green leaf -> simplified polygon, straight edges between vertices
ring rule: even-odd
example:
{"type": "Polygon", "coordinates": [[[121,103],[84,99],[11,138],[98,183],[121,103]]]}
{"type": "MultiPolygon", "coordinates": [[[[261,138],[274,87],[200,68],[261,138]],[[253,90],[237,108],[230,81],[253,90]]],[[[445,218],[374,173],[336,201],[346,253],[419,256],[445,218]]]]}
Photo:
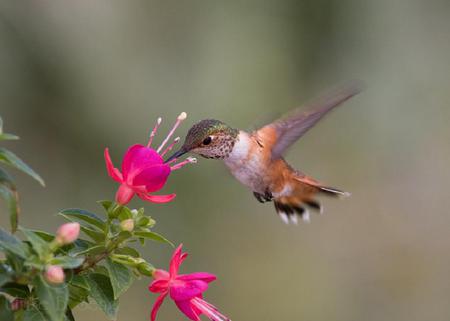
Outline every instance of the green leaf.
{"type": "Polygon", "coordinates": [[[94,226],[99,229],[103,231],[106,229],[106,225],[105,221],[93,213],[85,210],[79,209],[66,209],[59,212],[59,214],[71,221],[75,221],[81,223],[87,223],[92,226],[94,226]]]}
{"type": "Polygon", "coordinates": [[[109,273],[115,299],[118,299],[122,293],[123,293],[131,286],[133,279],[132,274],[127,267],[119,263],[113,261],[109,258],[107,258],[106,263],[106,267],[109,273]]]}
{"type": "Polygon", "coordinates": [[[0,136],[0,140],[18,140],[19,138],[18,136],[11,134],[5,133],[1,133],[0,136]]]}
{"type": "Polygon", "coordinates": [[[128,239],[132,237],[134,235],[130,232],[126,231],[121,231],[114,240],[116,244],[119,244],[128,239]]]}
{"type": "Polygon", "coordinates": [[[14,297],[25,299],[25,298],[29,297],[30,293],[28,286],[15,283],[9,283],[4,285],[3,285],[0,292],[6,293],[14,297]]]}
{"type": "Polygon", "coordinates": [[[85,276],[81,275],[75,275],[68,281],[69,289],[69,307],[72,309],[82,302],[86,302],[90,292],[90,287],[87,280],[85,276]]]}
{"type": "Polygon", "coordinates": [[[92,256],[95,255],[100,254],[106,251],[106,249],[104,245],[98,245],[96,246],[90,247],[86,249],[82,250],[77,250],[75,249],[69,253],[72,255],[75,256],[83,255],[87,256],[88,255],[92,256]]]}
{"type": "Polygon", "coordinates": [[[156,241],[166,243],[174,247],[174,244],[170,241],[161,235],[157,233],[149,231],[139,231],[134,233],[135,236],[142,238],[150,239],[156,241]]]}
{"type": "Polygon", "coordinates": [[[12,190],[16,190],[16,188],[14,180],[10,174],[6,171],[0,168],[0,183],[7,186],[12,190]]]}
{"type": "Polygon", "coordinates": [[[49,242],[53,241],[54,237],[55,236],[51,234],[43,231],[37,230],[29,230],[38,236],[43,240],[47,242],[49,242]]]}
{"type": "Polygon", "coordinates": [[[140,227],[150,227],[154,225],[155,223],[156,222],[149,217],[145,216],[141,217],[137,220],[137,225],[140,227]]]}
{"type": "Polygon", "coordinates": [[[35,278],[35,285],[36,293],[41,305],[45,311],[51,321],[61,321],[65,314],[68,302],[69,296],[68,288],[66,284],[56,285],[51,285],[46,282],[40,275],[35,278]]]}
{"type": "Polygon", "coordinates": [[[10,219],[11,229],[13,233],[17,230],[18,224],[19,207],[18,206],[18,195],[16,191],[12,190],[7,186],[2,184],[0,184],[0,194],[2,198],[6,201],[10,215],[10,219]]]}
{"type": "Polygon", "coordinates": [[[114,300],[114,294],[112,286],[109,278],[102,274],[93,273],[88,276],[87,280],[90,286],[91,290],[90,296],[96,301],[99,307],[100,307],[110,320],[115,320],[117,315],[118,309],[118,300],[114,300]]]}
{"type": "Polygon", "coordinates": [[[20,226],[20,231],[24,234],[27,239],[31,244],[32,247],[39,256],[41,258],[46,255],[49,251],[50,250],[47,242],[34,232],[25,228],[21,227],[20,226]]]}
{"type": "Polygon", "coordinates": [[[109,214],[110,210],[114,207],[115,203],[111,201],[107,200],[103,200],[96,202],[98,203],[103,207],[105,211],[109,214]]]}
{"type": "Polygon", "coordinates": [[[86,276],[82,275],[75,275],[69,280],[69,284],[70,284],[77,287],[83,288],[87,290],[90,290],[90,287],[86,276]]]}
{"type": "Polygon", "coordinates": [[[53,258],[50,262],[50,264],[60,266],[65,269],[73,269],[78,267],[81,266],[84,261],[84,258],[82,257],[61,256],[60,256],[53,258]]]}
{"type": "Polygon", "coordinates": [[[23,321],[48,321],[48,320],[44,312],[39,310],[37,306],[32,305],[26,310],[23,316],[23,321]]]}
{"type": "Polygon", "coordinates": [[[90,290],[69,284],[69,302],[68,304],[69,308],[73,309],[74,308],[79,304],[83,302],[86,302],[90,292],[90,290]]]}
{"type": "Polygon", "coordinates": [[[8,300],[3,296],[0,295],[0,320],[3,321],[14,321],[14,316],[8,300]]]}
{"type": "Polygon", "coordinates": [[[140,257],[140,253],[136,250],[134,248],[128,247],[124,247],[122,248],[118,248],[113,252],[117,254],[128,255],[132,257],[138,258],[140,257]]]}
{"type": "Polygon", "coordinates": [[[7,283],[11,281],[11,277],[13,273],[12,269],[9,266],[5,264],[0,264],[0,287],[7,283]]]}
{"type": "Polygon", "coordinates": [[[133,216],[130,209],[127,207],[120,207],[120,209],[116,211],[118,212],[117,218],[121,221],[132,218],[133,216]]]}
{"type": "Polygon", "coordinates": [[[83,232],[92,239],[96,242],[98,242],[99,243],[104,241],[105,239],[105,234],[96,230],[91,229],[83,226],[80,227],[80,228],[82,232],[83,232]]]}
{"type": "Polygon", "coordinates": [[[0,248],[2,248],[6,251],[10,252],[22,258],[27,258],[28,255],[27,252],[26,246],[18,239],[0,227],[0,248]]]}
{"type": "Polygon", "coordinates": [[[45,186],[45,184],[42,178],[30,167],[18,157],[13,153],[6,149],[2,148],[0,148],[0,162],[2,162],[11,166],[27,174],[36,180],[43,186],[45,186]]]}

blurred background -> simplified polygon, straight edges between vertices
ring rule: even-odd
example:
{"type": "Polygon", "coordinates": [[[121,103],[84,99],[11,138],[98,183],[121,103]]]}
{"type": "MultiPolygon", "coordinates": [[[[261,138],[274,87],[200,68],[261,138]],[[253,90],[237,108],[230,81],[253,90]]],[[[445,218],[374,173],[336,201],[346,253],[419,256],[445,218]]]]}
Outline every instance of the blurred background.
{"type": "MultiPolygon", "coordinates": [[[[297,320],[352,321],[393,320],[397,321],[450,320],[450,263],[449,166],[450,156],[450,1],[384,0],[374,1],[338,0],[220,1],[208,0],[174,1],[0,1],[0,111],[6,131],[20,135],[20,142],[4,143],[47,179],[45,189],[26,176],[15,172],[22,198],[22,224],[52,231],[63,221],[54,214],[64,207],[79,207],[101,211],[94,201],[113,197],[117,185],[106,175],[102,152],[108,146],[117,165],[128,145],[144,142],[158,115],[165,120],[158,139],[162,139],[179,113],[185,111],[190,115],[177,134],[183,136],[192,123],[204,118],[216,118],[238,128],[253,129],[348,79],[362,79],[368,88],[334,112],[292,148],[287,158],[295,167],[320,180],[352,192],[352,197],[343,201],[324,199],[326,215],[312,217],[312,223],[288,227],[279,220],[271,204],[260,205],[248,190],[233,179],[220,162],[200,159],[198,164],[172,174],[164,192],[177,192],[176,202],[165,205],[144,205],[158,223],[156,230],[177,243],[183,242],[190,256],[183,268],[184,272],[204,270],[218,274],[218,280],[207,293],[207,298],[234,320],[289,321],[297,320]]],[[[147,280],[140,281],[123,297],[118,320],[147,320],[155,297],[147,292],[147,280]]],[[[144,255],[157,266],[166,268],[172,249],[163,244],[148,244],[144,255]]],[[[185,320],[173,303],[164,303],[158,320],[185,320]]],[[[78,320],[106,320],[93,305],[76,310],[78,320]]],[[[1,204],[0,224],[7,225],[5,206],[1,204]]]]}

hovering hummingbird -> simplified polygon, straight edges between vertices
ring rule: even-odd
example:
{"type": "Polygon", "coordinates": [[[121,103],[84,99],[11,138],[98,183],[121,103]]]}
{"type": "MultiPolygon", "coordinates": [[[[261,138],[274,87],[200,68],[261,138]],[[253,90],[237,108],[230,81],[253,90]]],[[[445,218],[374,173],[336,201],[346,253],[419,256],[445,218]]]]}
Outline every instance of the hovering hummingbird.
{"type": "Polygon", "coordinates": [[[286,224],[291,223],[297,224],[299,215],[305,222],[310,220],[308,207],[322,213],[323,209],[321,205],[315,198],[318,194],[324,194],[332,196],[349,196],[350,193],[323,184],[295,169],[288,164],[282,156],[285,151],[320,120],[323,116],[342,103],[360,92],[360,87],[356,85],[350,85],[333,92],[305,105],[305,108],[296,109],[289,115],[273,122],[251,133],[233,128],[218,120],[212,119],[202,120],[191,127],[181,148],[170,157],[166,162],[170,162],[184,154],[190,152],[212,159],[222,159],[235,178],[243,184],[251,189],[257,200],[262,203],[273,201],[277,213],[286,224]]]}

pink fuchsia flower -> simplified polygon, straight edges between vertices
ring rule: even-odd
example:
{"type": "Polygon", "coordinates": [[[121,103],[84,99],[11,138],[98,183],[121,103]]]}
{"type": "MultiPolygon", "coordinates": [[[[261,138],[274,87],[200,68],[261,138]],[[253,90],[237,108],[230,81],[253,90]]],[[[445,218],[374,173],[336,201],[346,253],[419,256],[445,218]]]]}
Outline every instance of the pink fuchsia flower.
{"type": "Polygon", "coordinates": [[[177,164],[170,166],[176,159],[166,164],[162,157],[173,148],[180,139],[178,136],[165,150],[162,150],[172,136],[176,129],[186,117],[186,113],[181,113],[172,129],[156,151],[150,147],[153,139],[161,123],[160,117],[151,133],[147,146],[137,144],[130,147],[124,155],[122,163],[122,171],[120,172],[112,163],[108,148],[105,149],[104,155],[109,176],[121,184],[116,194],[116,202],[121,205],[127,204],[135,195],[146,201],[157,203],[166,203],[171,201],[175,198],[176,194],[162,195],[154,195],[150,193],[156,192],[163,188],[171,172],[180,168],[189,163],[196,163],[196,158],[189,158],[177,164]]]}
{"type": "Polygon", "coordinates": [[[72,243],[78,238],[80,231],[80,224],[75,222],[71,223],[67,223],[60,226],[57,231],[56,236],[56,242],[61,245],[64,245],[72,243]]]}
{"type": "Polygon", "coordinates": [[[157,313],[167,295],[172,299],[180,310],[190,319],[194,321],[200,321],[200,315],[204,314],[207,317],[212,321],[231,321],[227,317],[223,315],[212,305],[203,299],[203,293],[208,289],[208,284],[216,279],[215,275],[204,272],[199,272],[188,274],[178,274],[180,266],[187,256],[187,253],[182,253],[182,245],[180,245],[173,254],[170,264],[169,272],[158,269],[153,273],[154,281],[149,285],[149,290],[154,293],[160,293],[154,304],[151,314],[151,321],[155,321],[157,313]]]}

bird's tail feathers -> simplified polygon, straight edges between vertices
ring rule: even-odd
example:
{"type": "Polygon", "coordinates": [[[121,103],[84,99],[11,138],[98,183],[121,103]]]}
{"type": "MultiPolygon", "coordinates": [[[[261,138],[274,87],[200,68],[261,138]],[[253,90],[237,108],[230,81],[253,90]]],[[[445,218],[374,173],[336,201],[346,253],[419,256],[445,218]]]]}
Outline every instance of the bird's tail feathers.
{"type": "Polygon", "coordinates": [[[283,197],[278,199],[274,199],[275,210],[282,220],[286,224],[292,223],[297,225],[300,217],[304,222],[309,223],[310,221],[310,210],[318,211],[321,215],[323,212],[323,208],[321,204],[317,201],[312,199],[305,201],[299,201],[297,198],[283,197]]]}
{"type": "Polygon", "coordinates": [[[322,186],[318,186],[320,192],[326,195],[337,197],[347,197],[351,196],[351,194],[350,192],[346,192],[332,187],[322,186]]]}

